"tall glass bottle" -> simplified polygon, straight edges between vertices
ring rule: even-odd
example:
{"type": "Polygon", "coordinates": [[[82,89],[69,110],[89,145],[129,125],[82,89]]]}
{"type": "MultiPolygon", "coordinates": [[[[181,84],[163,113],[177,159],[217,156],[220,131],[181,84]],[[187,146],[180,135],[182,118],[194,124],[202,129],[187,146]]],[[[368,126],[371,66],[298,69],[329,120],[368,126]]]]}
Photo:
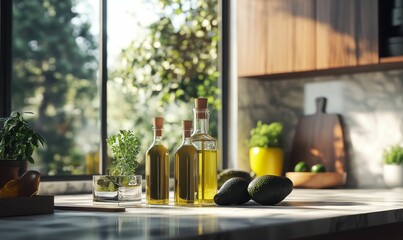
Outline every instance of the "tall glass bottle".
{"type": "Polygon", "coordinates": [[[215,139],[208,134],[209,119],[209,113],[207,107],[207,98],[195,98],[194,119],[194,130],[191,137],[191,141],[195,146],[197,150],[199,163],[198,166],[199,177],[198,184],[198,198],[199,204],[206,205],[214,204],[213,198],[217,191],[217,144],[215,139]]]}
{"type": "Polygon", "coordinates": [[[146,204],[169,204],[169,169],[170,171],[169,162],[169,154],[167,148],[163,145],[162,140],[163,123],[164,119],[160,117],[155,117],[157,118],[153,118],[154,141],[146,153],[146,204]]]}
{"type": "Polygon", "coordinates": [[[174,201],[175,205],[192,205],[197,204],[198,180],[197,163],[198,165],[198,155],[197,150],[191,142],[192,121],[188,120],[182,121],[183,131],[183,139],[182,143],[178,148],[175,153],[174,182],[174,201]]]}

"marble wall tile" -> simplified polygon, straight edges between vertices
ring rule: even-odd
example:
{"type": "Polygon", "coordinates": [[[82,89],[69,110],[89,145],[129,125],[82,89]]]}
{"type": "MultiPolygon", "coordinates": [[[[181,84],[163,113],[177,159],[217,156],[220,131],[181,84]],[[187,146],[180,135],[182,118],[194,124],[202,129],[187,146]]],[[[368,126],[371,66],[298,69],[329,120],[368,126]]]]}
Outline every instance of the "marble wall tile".
{"type": "Polygon", "coordinates": [[[326,96],[328,100],[328,112],[341,114],[346,124],[346,130],[349,136],[349,170],[348,187],[384,187],[382,172],[382,156],[384,149],[393,144],[402,143],[403,137],[403,70],[353,74],[310,78],[292,79],[273,81],[268,81],[246,78],[240,78],[238,82],[238,150],[238,168],[250,171],[249,165],[248,148],[246,141],[249,137],[249,132],[255,125],[258,120],[268,123],[275,121],[282,121],[285,127],[284,134],[285,164],[287,167],[293,138],[299,117],[307,113],[312,113],[315,108],[314,99],[318,96],[326,96]]]}

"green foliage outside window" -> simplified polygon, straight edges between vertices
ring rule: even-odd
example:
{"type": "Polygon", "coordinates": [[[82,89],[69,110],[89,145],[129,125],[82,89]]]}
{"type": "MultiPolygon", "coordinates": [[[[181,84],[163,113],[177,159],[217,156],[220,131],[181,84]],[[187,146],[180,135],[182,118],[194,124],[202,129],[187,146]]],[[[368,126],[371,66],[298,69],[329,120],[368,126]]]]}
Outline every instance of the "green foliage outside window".
{"type": "MultiPolygon", "coordinates": [[[[98,104],[94,104],[97,96],[97,85],[96,74],[98,67],[95,37],[90,33],[90,23],[73,11],[77,1],[41,0],[13,0],[13,49],[12,109],[20,111],[31,111],[36,113],[35,118],[27,119],[47,141],[46,148],[40,150],[37,157],[41,172],[45,175],[59,175],[84,174],[84,151],[81,145],[76,142],[77,137],[82,129],[89,124],[89,119],[98,119],[98,104]]],[[[86,142],[92,142],[96,147],[98,142],[86,138],[86,142]]]]}
{"type": "Polygon", "coordinates": [[[217,1],[213,0],[206,1],[200,0],[159,0],[163,7],[159,13],[160,19],[149,26],[149,34],[143,38],[135,39],[128,48],[123,50],[121,56],[122,68],[117,69],[113,75],[131,83],[134,87],[145,89],[150,92],[150,97],[158,96],[165,104],[173,101],[192,102],[194,97],[203,96],[208,97],[213,111],[217,110],[220,105],[218,85],[218,34],[217,1]]]}

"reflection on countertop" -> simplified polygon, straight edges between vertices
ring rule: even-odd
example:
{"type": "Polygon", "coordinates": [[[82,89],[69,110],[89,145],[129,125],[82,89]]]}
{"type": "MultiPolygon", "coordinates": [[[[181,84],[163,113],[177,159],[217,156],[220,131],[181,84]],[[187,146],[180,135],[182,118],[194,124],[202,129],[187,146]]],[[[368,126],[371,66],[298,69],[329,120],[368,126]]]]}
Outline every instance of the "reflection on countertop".
{"type": "MultiPolygon", "coordinates": [[[[112,213],[73,211],[62,211],[56,210],[53,215],[44,215],[6,218],[0,219],[0,232],[3,239],[134,239],[289,239],[356,229],[403,221],[403,190],[347,189],[323,190],[295,189],[287,199],[276,206],[264,206],[256,204],[251,201],[243,206],[219,207],[177,207],[172,205],[162,206],[148,206],[144,204],[126,207],[126,212],[120,213],[112,213]]],[[[54,204],[85,206],[93,205],[91,195],[56,196],[54,204]]]]}

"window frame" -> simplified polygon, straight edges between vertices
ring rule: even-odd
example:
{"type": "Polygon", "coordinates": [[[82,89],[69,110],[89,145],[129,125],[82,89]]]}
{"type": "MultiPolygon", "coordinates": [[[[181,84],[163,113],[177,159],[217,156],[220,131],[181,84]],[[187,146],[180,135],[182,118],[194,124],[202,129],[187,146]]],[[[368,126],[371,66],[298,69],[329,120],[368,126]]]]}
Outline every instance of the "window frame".
{"type": "Polygon", "coordinates": [[[0,115],[1,117],[10,115],[11,109],[11,76],[12,66],[11,61],[12,57],[11,55],[12,33],[12,0],[6,0],[4,1],[0,1],[0,115]]]}
{"type": "MultiPolygon", "coordinates": [[[[222,168],[228,168],[229,164],[228,161],[229,153],[232,149],[228,147],[230,129],[229,122],[229,107],[230,67],[230,54],[230,43],[229,39],[230,33],[230,1],[222,0],[218,0],[218,10],[221,21],[220,33],[221,41],[219,45],[219,63],[220,75],[218,82],[221,89],[222,108],[217,119],[220,123],[218,133],[221,140],[220,146],[222,150],[219,159],[222,159],[222,168]]],[[[13,0],[2,0],[0,3],[0,97],[0,117],[10,116],[11,111],[11,96],[12,62],[12,6],[13,0]]],[[[107,58],[107,4],[108,0],[99,0],[100,7],[99,30],[99,75],[100,87],[99,91],[100,97],[100,149],[101,165],[100,167],[101,173],[105,173],[107,165],[107,146],[106,142],[107,134],[107,81],[108,77],[107,58]]],[[[92,180],[92,175],[71,175],[65,176],[57,175],[55,176],[42,176],[42,181],[92,180]]]]}

